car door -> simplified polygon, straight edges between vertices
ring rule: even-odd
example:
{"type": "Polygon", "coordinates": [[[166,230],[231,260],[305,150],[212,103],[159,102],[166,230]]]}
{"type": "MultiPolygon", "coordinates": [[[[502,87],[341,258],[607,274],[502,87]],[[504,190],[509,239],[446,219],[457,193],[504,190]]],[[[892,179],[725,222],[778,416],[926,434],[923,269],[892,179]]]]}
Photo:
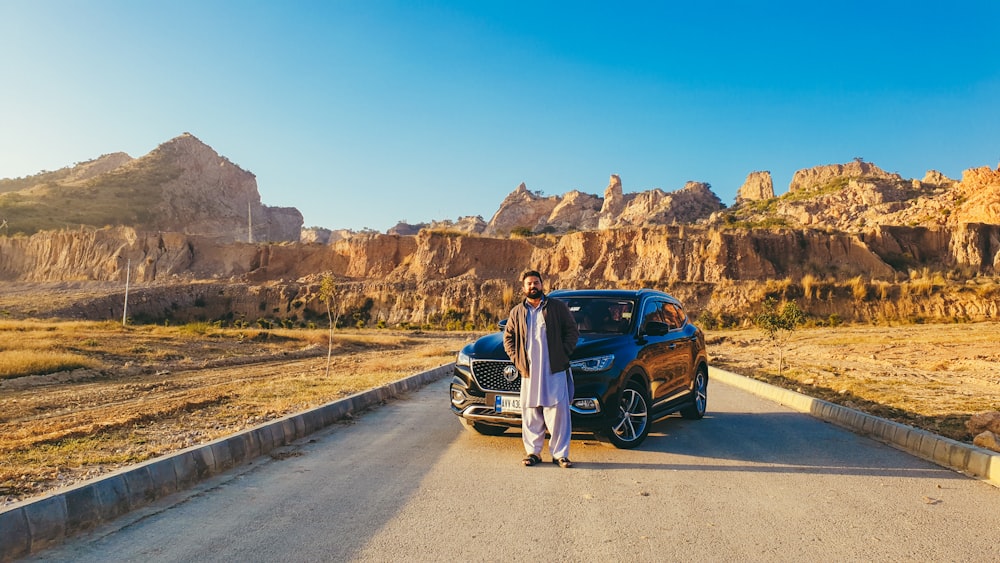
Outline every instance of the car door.
{"type": "Polygon", "coordinates": [[[669,357],[664,360],[666,366],[667,380],[664,384],[663,397],[669,399],[688,391],[693,374],[694,362],[694,350],[696,343],[695,329],[688,321],[682,307],[674,303],[665,303],[662,308],[663,317],[667,319],[670,329],[665,342],[665,354],[669,357]]]}
{"type": "Polygon", "coordinates": [[[638,327],[637,342],[640,348],[636,360],[646,372],[650,381],[650,395],[654,405],[666,398],[669,393],[669,383],[672,378],[670,364],[671,360],[670,339],[669,333],[651,332],[651,327],[668,323],[664,313],[665,301],[657,299],[648,299],[642,306],[638,327]]]}

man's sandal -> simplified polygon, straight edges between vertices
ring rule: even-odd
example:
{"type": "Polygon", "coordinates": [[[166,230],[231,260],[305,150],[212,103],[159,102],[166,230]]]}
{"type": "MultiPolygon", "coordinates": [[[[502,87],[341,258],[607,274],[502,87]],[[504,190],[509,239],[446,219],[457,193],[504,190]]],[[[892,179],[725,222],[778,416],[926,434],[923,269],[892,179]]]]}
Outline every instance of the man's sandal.
{"type": "Polygon", "coordinates": [[[566,457],[562,457],[557,459],[553,458],[552,462],[558,465],[562,468],[569,468],[573,467],[572,462],[566,457]]]}
{"type": "Polygon", "coordinates": [[[542,461],[538,455],[534,454],[530,454],[522,460],[523,465],[527,467],[536,465],[542,461]]]}

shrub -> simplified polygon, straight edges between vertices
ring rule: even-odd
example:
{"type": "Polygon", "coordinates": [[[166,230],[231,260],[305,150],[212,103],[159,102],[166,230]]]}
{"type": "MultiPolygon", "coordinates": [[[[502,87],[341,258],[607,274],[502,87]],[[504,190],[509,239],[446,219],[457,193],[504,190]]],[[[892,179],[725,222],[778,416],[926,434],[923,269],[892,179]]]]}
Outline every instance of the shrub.
{"type": "Polygon", "coordinates": [[[719,328],[719,319],[715,314],[707,310],[703,310],[697,318],[696,322],[703,330],[713,330],[719,328]]]}
{"type": "Polygon", "coordinates": [[[817,278],[811,274],[807,274],[801,278],[800,283],[803,291],[803,295],[806,300],[812,300],[817,292],[817,278]]]}
{"type": "Polygon", "coordinates": [[[867,300],[869,287],[866,281],[860,276],[850,279],[847,283],[851,291],[851,294],[855,301],[861,302],[867,300]]]}
{"type": "Polygon", "coordinates": [[[777,306],[777,302],[771,298],[766,298],[763,304],[763,310],[754,317],[754,324],[766,333],[768,338],[778,348],[778,375],[781,375],[783,360],[783,349],[791,335],[797,328],[805,322],[805,315],[793,300],[786,302],[779,312],[777,306]]]}
{"type": "Polygon", "coordinates": [[[735,328],[741,325],[742,319],[734,314],[726,312],[719,315],[719,324],[721,328],[735,328]]]}

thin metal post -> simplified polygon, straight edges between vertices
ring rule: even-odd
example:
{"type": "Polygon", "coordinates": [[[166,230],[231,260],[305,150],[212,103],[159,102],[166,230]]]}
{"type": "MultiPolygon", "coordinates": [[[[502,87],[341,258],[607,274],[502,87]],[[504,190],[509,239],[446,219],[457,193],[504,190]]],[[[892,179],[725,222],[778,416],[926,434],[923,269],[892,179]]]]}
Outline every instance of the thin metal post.
{"type": "Polygon", "coordinates": [[[130,258],[127,262],[126,281],[123,311],[122,324],[125,327],[127,320],[127,309],[128,297],[130,278],[130,258]]]}

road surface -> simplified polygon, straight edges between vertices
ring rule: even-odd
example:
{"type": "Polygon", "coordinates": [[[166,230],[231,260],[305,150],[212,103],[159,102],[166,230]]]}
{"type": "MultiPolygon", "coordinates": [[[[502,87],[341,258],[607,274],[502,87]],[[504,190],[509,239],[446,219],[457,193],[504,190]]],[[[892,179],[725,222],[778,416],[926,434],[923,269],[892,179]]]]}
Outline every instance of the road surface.
{"type": "Polygon", "coordinates": [[[529,559],[563,561],[662,561],[674,559],[729,561],[1000,561],[1000,490],[723,384],[710,384],[708,416],[697,422],[674,417],[658,422],[640,450],[624,451],[582,434],[572,444],[573,470],[547,463],[526,469],[518,431],[491,438],[466,431],[448,409],[447,379],[317,434],[274,459],[266,458],[133,514],[120,521],[34,557],[40,561],[516,561],[529,559]]]}

